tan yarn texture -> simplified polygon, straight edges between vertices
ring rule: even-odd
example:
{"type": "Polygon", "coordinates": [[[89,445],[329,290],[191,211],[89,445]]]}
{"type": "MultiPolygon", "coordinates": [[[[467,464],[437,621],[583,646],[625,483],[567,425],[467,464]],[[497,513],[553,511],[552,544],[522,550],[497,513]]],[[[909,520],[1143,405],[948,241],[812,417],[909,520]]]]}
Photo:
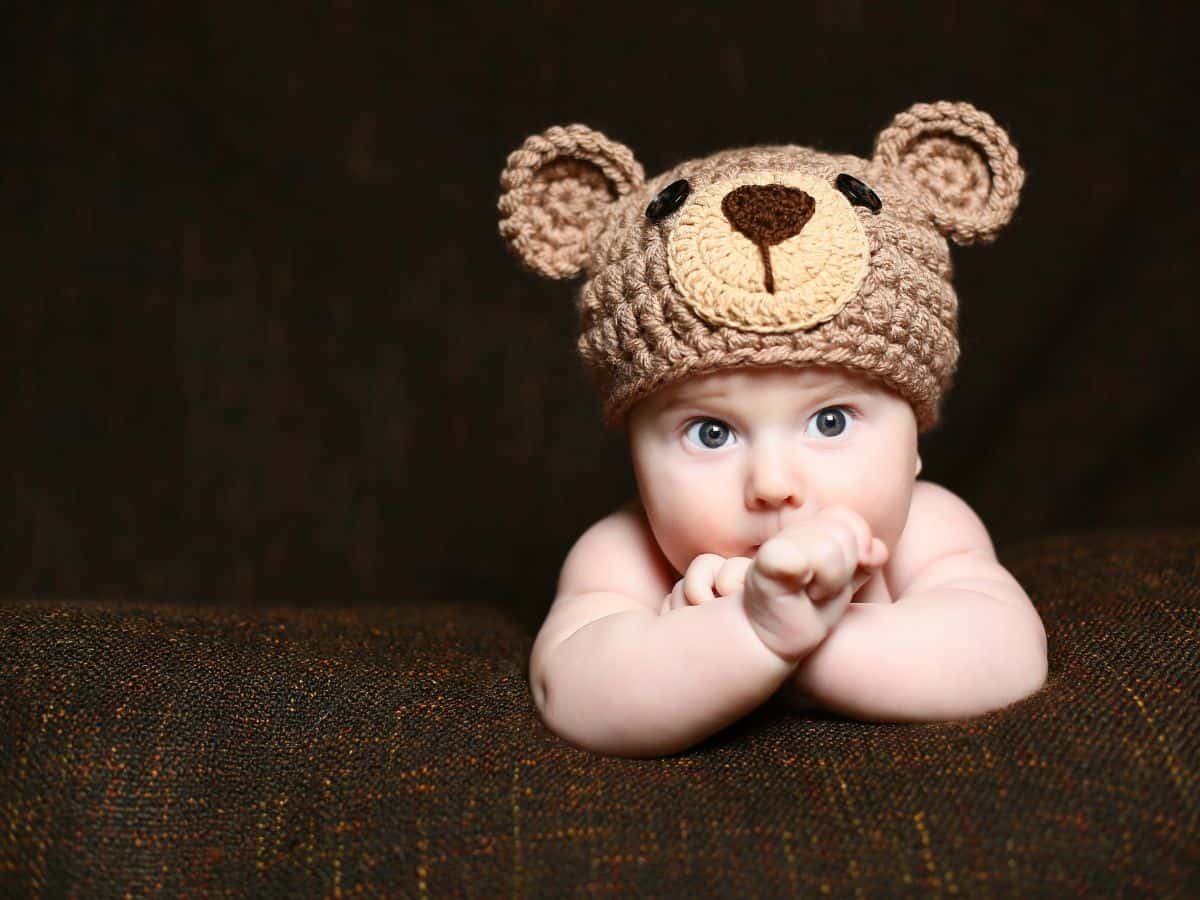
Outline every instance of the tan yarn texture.
{"type": "Polygon", "coordinates": [[[961,244],[989,243],[1015,212],[1024,175],[1008,136],[989,115],[966,102],[914,104],[878,134],[871,160],[791,145],[732,149],[682,163],[647,182],[631,150],[584,125],[557,126],[529,138],[509,156],[501,178],[500,233],[521,265],[548,278],[585,278],[577,296],[579,319],[578,349],[595,376],[610,427],[624,428],[630,408],[655,390],[689,376],[742,366],[840,366],[876,379],[910,402],[922,433],[936,425],[958,361],[957,305],[947,238],[961,244]],[[688,189],[679,206],[656,219],[646,209],[665,188],[683,179],[688,189]],[[882,201],[877,212],[837,185],[839,174],[859,180],[882,201]]]}
{"type": "Polygon", "coordinates": [[[861,224],[845,203],[834,202],[836,192],[831,184],[800,172],[754,173],[740,180],[742,186],[778,184],[798,187],[815,200],[815,212],[794,240],[789,239],[764,255],[772,258],[773,291],[764,291],[763,251],[741,232],[730,235],[730,223],[721,201],[730,194],[723,184],[711,185],[688,202],[668,238],[669,268],[694,310],[708,321],[740,329],[765,333],[798,330],[832,317],[856,293],[869,267],[868,241],[861,224]]]}

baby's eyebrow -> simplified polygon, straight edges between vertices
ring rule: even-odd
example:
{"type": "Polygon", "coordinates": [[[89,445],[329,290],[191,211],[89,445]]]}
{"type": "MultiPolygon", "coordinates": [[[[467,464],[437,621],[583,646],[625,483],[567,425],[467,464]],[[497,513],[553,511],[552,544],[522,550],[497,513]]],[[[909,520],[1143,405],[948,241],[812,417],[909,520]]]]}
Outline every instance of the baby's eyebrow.
{"type": "MultiPolygon", "coordinates": [[[[824,385],[798,395],[805,405],[839,395],[846,398],[870,396],[870,391],[855,383],[849,381],[839,380],[838,382],[824,385]]],[[[694,395],[680,394],[663,405],[662,411],[669,411],[681,406],[698,405],[709,402],[732,399],[736,394],[723,390],[718,390],[699,393],[694,395]]]]}
{"type": "Polygon", "coordinates": [[[730,399],[730,395],[726,392],[710,392],[696,395],[678,395],[666,403],[662,409],[666,411],[682,406],[701,404],[708,402],[730,399]]]}

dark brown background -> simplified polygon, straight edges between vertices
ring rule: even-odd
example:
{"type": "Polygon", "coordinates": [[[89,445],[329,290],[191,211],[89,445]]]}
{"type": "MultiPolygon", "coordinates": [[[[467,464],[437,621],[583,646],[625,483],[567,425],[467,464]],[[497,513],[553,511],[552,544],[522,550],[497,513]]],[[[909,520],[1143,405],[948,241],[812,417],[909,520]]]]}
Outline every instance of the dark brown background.
{"type": "Polygon", "coordinates": [[[550,125],[581,121],[632,147],[649,173],[720,148],[789,141],[865,156],[890,117],[918,100],[969,99],[1008,128],[1029,174],[1018,216],[992,247],[954,248],[964,358],[940,428],[923,440],[924,476],[956,490],[981,513],[1000,549],[1058,532],[1200,523],[1196,266],[1193,30],[1181,4],[1129,10],[1012,4],[986,15],[970,4],[737,4],[669,10],[653,5],[500,4],[435,13],[421,6],[341,2],[290,10],[241,2],[102,11],[66,3],[10,21],[21,79],[7,114],[0,354],[4,360],[1,565],[7,596],[150,598],[218,604],[399,604],[440,599],[505,606],[532,630],[548,604],[561,558],[582,530],[634,491],[623,438],[604,429],[587,377],[573,354],[573,288],[521,272],[496,235],[498,176],[511,149],[550,125]]]}

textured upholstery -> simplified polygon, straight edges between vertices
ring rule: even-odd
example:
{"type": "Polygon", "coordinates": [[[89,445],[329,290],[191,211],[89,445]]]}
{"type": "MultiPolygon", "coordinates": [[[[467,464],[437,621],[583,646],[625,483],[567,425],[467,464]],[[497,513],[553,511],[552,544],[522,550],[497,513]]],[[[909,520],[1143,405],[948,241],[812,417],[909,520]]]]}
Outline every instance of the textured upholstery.
{"type": "Polygon", "coordinates": [[[540,724],[524,679],[531,637],[499,610],[433,602],[427,607],[240,611],[144,604],[10,601],[0,609],[0,868],[0,884],[16,892],[177,891],[202,887],[284,895],[505,896],[611,893],[742,896],[888,894],[928,889],[971,896],[1102,895],[1118,884],[1141,895],[1173,896],[1199,877],[1200,728],[1200,530],[1075,534],[1020,545],[1002,557],[1029,590],[1047,623],[1051,674],[1043,691],[1013,706],[964,723],[862,724],[820,713],[794,714],[771,703],[688,752],[652,761],[597,757],[564,743],[540,724]]]}

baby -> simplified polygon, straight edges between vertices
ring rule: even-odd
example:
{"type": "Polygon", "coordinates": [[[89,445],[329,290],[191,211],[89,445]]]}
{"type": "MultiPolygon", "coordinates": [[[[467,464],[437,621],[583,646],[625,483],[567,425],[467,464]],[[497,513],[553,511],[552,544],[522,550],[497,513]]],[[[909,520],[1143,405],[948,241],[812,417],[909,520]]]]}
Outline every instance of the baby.
{"type": "Polygon", "coordinates": [[[1024,175],[1008,137],[987,114],[963,102],[911,106],[878,135],[870,161],[788,145],[732,150],[685,162],[648,183],[629,149],[582,125],[548,129],[511,154],[501,180],[501,233],[524,266],[551,278],[587,275],[579,296],[580,350],[596,376],[609,426],[627,431],[639,496],[593,525],[577,540],[561,568],[556,597],[533,645],[529,677],[534,700],[546,726],[577,747],[603,754],[647,758],[686,750],[778,694],[797,708],[816,707],[863,720],[902,722],[968,718],[1007,706],[1040,689],[1048,673],[1044,625],[1023,588],[999,562],[984,524],[962,499],[919,476],[918,436],[935,425],[958,359],[957,316],[947,238],[961,244],[991,241],[1013,214],[1024,175]]]}

